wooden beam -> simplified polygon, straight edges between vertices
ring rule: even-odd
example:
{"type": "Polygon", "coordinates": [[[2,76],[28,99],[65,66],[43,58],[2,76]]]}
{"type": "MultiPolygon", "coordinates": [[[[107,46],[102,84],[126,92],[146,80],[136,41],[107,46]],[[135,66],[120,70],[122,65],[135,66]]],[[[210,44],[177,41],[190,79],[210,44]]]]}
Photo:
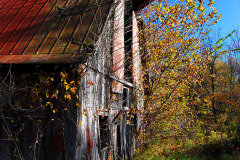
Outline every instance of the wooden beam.
{"type": "Polygon", "coordinates": [[[90,65],[82,64],[84,66],[94,71],[95,72],[97,72],[102,75],[110,78],[128,87],[137,89],[137,87],[133,84],[129,82],[128,82],[125,80],[115,76],[115,75],[110,74],[106,74],[102,72],[99,71],[99,70],[89,66],[90,65]]]}
{"type": "Polygon", "coordinates": [[[124,84],[124,85],[129,87],[132,88],[136,88],[136,86],[131,83],[130,83],[123,79],[121,79],[113,75],[109,75],[110,78],[120,83],[124,84]]]}

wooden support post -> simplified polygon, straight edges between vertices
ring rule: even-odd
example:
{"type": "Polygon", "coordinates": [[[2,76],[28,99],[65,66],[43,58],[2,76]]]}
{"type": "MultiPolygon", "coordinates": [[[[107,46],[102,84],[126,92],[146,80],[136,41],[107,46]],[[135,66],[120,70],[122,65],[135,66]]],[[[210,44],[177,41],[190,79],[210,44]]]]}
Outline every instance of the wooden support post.
{"type": "Polygon", "coordinates": [[[143,108],[143,87],[141,81],[141,67],[142,69],[141,63],[141,59],[139,42],[139,38],[138,34],[139,32],[137,19],[135,11],[133,11],[133,19],[132,24],[133,30],[132,34],[133,33],[132,49],[133,55],[133,84],[139,89],[135,89],[136,99],[136,107],[139,113],[138,116],[138,124],[137,128],[139,129],[139,128],[141,124],[142,119],[140,117],[142,116],[143,108]]]}
{"type": "MultiPolygon", "coordinates": [[[[125,58],[124,51],[124,0],[115,0],[115,9],[114,22],[113,49],[113,70],[114,76],[115,76],[121,79],[124,79],[124,56],[125,58]]],[[[122,93],[123,88],[123,84],[120,83],[116,81],[113,81],[113,91],[115,92],[122,93]]]]}

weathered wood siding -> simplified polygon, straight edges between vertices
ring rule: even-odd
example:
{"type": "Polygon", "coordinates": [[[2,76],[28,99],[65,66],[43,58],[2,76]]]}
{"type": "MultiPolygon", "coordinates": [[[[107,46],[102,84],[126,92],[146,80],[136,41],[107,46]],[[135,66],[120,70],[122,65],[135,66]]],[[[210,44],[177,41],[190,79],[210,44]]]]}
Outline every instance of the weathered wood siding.
{"type": "MultiPolygon", "coordinates": [[[[99,120],[101,117],[106,119],[108,117],[108,113],[109,105],[108,103],[110,87],[109,89],[110,82],[106,75],[110,73],[110,63],[109,59],[110,55],[111,41],[112,36],[111,23],[112,22],[109,16],[99,40],[97,43],[97,47],[95,53],[90,57],[88,61],[84,66],[86,74],[81,80],[80,92],[81,96],[80,98],[81,108],[79,109],[77,121],[78,126],[77,127],[78,132],[77,139],[77,144],[76,159],[106,159],[109,148],[109,144],[104,145],[106,146],[101,146],[101,141],[105,139],[109,140],[111,137],[103,137],[109,135],[100,135],[100,124],[99,120]]],[[[108,119],[104,122],[108,124],[108,119]]]]}
{"type": "Polygon", "coordinates": [[[77,123],[78,125],[77,146],[76,159],[106,159],[109,157],[116,159],[131,159],[135,150],[135,140],[136,132],[139,128],[139,123],[137,119],[138,114],[130,112],[135,108],[139,111],[142,106],[141,100],[136,101],[140,96],[141,66],[138,36],[137,23],[135,12],[133,12],[133,18],[132,22],[133,26],[132,41],[131,40],[133,51],[133,81],[135,88],[130,87],[128,82],[124,83],[124,12],[124,1],[114,1],[118,5],[113,5],[109,16],[97,45],[96,51],[89,59],[88,63],[84,64],[87,75],[81,79],[81,108],[78,113],[77,123]],[[128,117],[135,116],[132,120],[128,117]],[[123,92],[125,88],[126,93],[123,92]]]}
{"type": "Polygon", "coordinates": [[[137,114],[138,119],[137,128],[140,129],[141,124],[143,120],[143,95],[144,95],[143,91],[143,87],[141,81],[141,69],[142,67],[141,62],[141,58],[139,40],[139,32],[138,23],[135,10],[132,12],[133,16],[132,20],[133,32],[133,38],[132,45],[133,51],[132,49],[133,55],[133,84],[138,88],[134,90],[136,99],[135,98],[136,106],[136,107],[138,111],[138,116],[137,114]]]}
{"type": "MultiPolygon", "coordinates": [[[[98,41],[96,43],[95,52],[89,58],[85,64],[79,64],[79,68],[84,69],[85,75],[80,79],[78,84],[79,96],[77,100],[69,105],[68,111],[64,111],[54,114],[54,120],[48,117],[52,112],[38,113],[31,116],[34,121],[27,120],[25,128],[20,136],[22,156],[25,159],[60,160],[64,159],[75,160],[103,160],[110,157],[114,159],[131,159],[134,153],[135,147],[135,135],[139,127],[136,127],[138,114],[133,110],[141,110],[141,102],[135,100],[139,99],[140,73],[140,56],[137,31],[137,22],[135,12],[133,12],[132,30],[132,34],[133,41],[129,41],[132,45],[133,74],[131,78],[133,82],[127,82],[124,78],[124,62],[125,56],[124,43],[124,1],[115,0],[109,12],[108,17],[98,41]],[[37,146],[35,151],[30,147],[33,143],[37,146]],[[42,123],[35,123],[38,119],[42,119],[42,123]],[[41,136],[41,141],[35,141],[41,136]],[[76,102],[81,105],[76,107],[76,102]],[[39,128],[42,132],[38,135],[39,128]]],[[[4,140],[8,138],[7,134],[3,134],[4,126],[3,120],[0,120],[1,130],[0,138],[0,160],[20,158],[12,156],[11,146],[13,142],[4,140]],[[1,150],[2,145],[5,148],[1,150]]],[[[38,72],[30,69],[29,71],[16,69],[16,73],[32,74],[38,72]]],[[[55,105],[62,106],[57,109],[64,110],[61,101],[57,101],[55,105]]],[[[21,68],[35,68],[31,66],[22,65],[21,68]]],[[[51,71],[46,66],[45,70],[50,73],[51,71]]],[[[54,65],[48,67],[54,68],[54,65]]],[[[23,117],[28,115],[21,115],[23,117]]],[[[66,67],[59,65],[63,68],[66,67]]]]}
{"type": "MultiPolygon", "coordinates": [[[[64,111],[62,101],[59,99],[55,99],[54,108],[60,112],[53,113],[47,106],[44,111],[40,106],[33,106],[39,108],[34,111],[29,111],[27,104],[33,97],[24,95],[30,93],[31,88],[35,86],[35,83],[41,83],[36,81],[39,77],[40,71],[46,72],[47,76],[51,74],[58,65],[12,65],[11,68],[11,73],[14,73],[16,86],[14,86],[15,91],[19,96],[15,95],[16,100],[22,101],[22,105],[27,109],[26,112],[21,111],[21,114],[16,114],[14,118],[18,118],[22,121],[9,123],[9,118],[5,115],[8,111],[1,111],[0,124],[0,159],[3,160],[20,159],[31,160],[35,159],[44,160],[52,160],[75,159],[76,151],[76,146],[77,132],[76,128],[77,112],[77,108],[74,102],[71,102],[67,111],[64,111]],[[19,124],[24,126],[19,133],[16,129],[19,124]],[[23,88],[20,84],[27,86],[27,88],[23,88]],[[6,121],[8,121],[8,126],[6,125],[6,121]]],[[[6,76],[8,71],[7,69],[5,73],[1,71],[1,78],[6,78],[5,84],[9,84],[9,77],[6,76]]],[[[67,70],[71,65],[61,65],[58,66],[59,70],[67,70]]],[[[8,92],[2,92],[2,89],[0,93],[2,99],[3,94],[8,94],[8,92]]],[[[8,108],[11,112],[15,112],[9,108],[8,108]]],[[[60,71],[55,73],[59,75],[60,71]]],[[[4,67],[9,68],[9,65],[4,67]]]]}

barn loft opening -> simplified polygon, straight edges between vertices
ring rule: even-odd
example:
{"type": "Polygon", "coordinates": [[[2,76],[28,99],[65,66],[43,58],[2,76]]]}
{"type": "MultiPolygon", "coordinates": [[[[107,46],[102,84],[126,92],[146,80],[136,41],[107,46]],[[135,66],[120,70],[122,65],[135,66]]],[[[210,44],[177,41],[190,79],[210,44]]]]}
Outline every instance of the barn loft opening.
{"type": "Polygon", "coordinates": [[[133,10],[132,5],[132,1],[128,0],[125,1],[124,10],[124,37],[125,61],[124,67],[125,69],[124,73],[125,77],[124,77],[126,81],[130,82],[131,83],[133,82],[132,75],[132,61],[133,57],[132,52],[132,38],[133,40],[132,31],[132,12],[133,10]]]}
{"type": "Polygon", "coordinates": [[[110,137],[109,133],[110,133],[108,126],[109,122],[108,124],[108,118],[110,117],[106,116],[101,116],[100,114],[99,118],[100,134],[100,146],[101,150],[105,150],[104,149],[109,147],[109,135],[110,137]]]}

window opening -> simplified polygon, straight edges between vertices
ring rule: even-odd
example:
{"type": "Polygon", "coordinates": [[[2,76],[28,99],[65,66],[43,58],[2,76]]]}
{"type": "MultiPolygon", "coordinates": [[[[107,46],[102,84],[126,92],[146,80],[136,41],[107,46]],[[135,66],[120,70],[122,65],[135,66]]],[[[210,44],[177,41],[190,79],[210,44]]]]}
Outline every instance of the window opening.
{"type": "Polygon", "coordinates": [[[108,116],[99,116],[99,120],[100,132],[100,141],[101,149],[103,149],[109,146],[109,133],[108,120],[108,116]]]}
{"type": "Polygon", "coordinates": [[[125,56],[125,60],[124,69],[125,69],[124,73],[125,77],[124,77],[126,81],[130,82],[131,83],[133,82],[132,75],[132,58],[133,60],[132,53],[132,10],[132,2],[131,0],[127,0],[125,1],[124,14],[124,42],[125,56]]]}

